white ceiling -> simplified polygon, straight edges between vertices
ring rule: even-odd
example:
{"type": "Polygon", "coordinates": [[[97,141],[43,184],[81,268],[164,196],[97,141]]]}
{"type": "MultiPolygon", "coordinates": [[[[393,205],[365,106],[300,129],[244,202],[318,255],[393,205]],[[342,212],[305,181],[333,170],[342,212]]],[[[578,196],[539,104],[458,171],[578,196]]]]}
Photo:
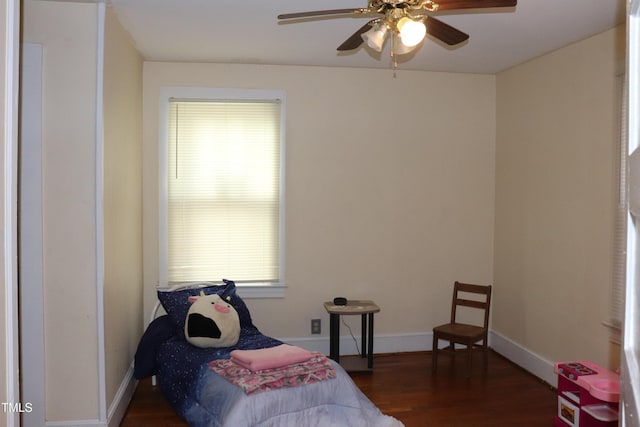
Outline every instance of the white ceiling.
{"type": "MultiPolygon", "coordinates": [[[[269,64],[389,68],[391,64],[387,47],[380,55],[364,46],[352,51],[337,53],[336,47],[372,17],[337,17],[285,23],[277,21],[277,14],[314,10],[367,7],[365,0],[109,0],[123,25],[129,32],[146,61],[164,61],[269,64]]],[[[437,13],[433,16],[470,35],[469,41],[451,49],[429,37],[420,49],[398,65],[403,69],[457,72],[495,73],[611,28],[625,21],[625,0],[519,0],[516,8],[484,9],[437,13]]]]}

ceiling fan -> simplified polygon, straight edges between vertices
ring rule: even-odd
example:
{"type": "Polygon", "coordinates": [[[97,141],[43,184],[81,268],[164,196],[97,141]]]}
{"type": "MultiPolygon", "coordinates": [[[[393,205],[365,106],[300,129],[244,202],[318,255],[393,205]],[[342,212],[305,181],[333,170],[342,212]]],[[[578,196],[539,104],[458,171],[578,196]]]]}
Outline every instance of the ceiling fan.
{"type": "Polygon", "coordinates": [[[290,13],[278,15],[278,20],[292,20],[304,18],[327,17],[334,15],[381,15],[369,21],[343,42],[336,50],[341,51],[348,51],[358,48],[364,41],[370,47],[378,52],[382,51],[383,46],[390,33],[392,46],[391,51],[391,56],[407,54],[417,48],[424,38],[428,34],[448,45],[456,45],[467,40],[469,35],[433,17],[430,13],[468,9],[507,7],[516,6],[518,0],[368,0],[368,6],[364,8],[336,9],[290,13]]]}

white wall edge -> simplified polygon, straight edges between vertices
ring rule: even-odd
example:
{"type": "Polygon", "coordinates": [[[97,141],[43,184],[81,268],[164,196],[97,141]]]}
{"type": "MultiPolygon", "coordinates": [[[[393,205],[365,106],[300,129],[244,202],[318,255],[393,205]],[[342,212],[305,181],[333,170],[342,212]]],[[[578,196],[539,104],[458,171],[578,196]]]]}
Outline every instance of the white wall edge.
{"type": "Polygon", "coordinates": [[[103,159],[103,107],[105,22],[106,7],[104,2],[100,1],[96,6],[96,81],[95,128],[95,229],[96,284],[97,336],[98,370],[98,417],[104,425],[107,419],[106,384],[105,324],[104,307],[104,209],[103,200],[104,196],[103,159]]]}
{"type": "MultiPolygon", "coordinates": [[[[17,237],[18,227],[17,209],[18,205],[18,166],[18,118],[19,110],[18,103],[20,39],[20,2],[15,0],[7,0],[4,5],[5,13],[4,31],[5,43],[4,69],[5,73],[4,88],[4,133],[3,137],[4,165],[4,219],[3,223],[4,233],[4,284],[5,302],[4,306],[5,336],[5,366],[0,368],[5,370],[6,381],[4,385],[8,402],[13,403],[20,403],[19,362],[20,354],[19,345],[18,292],[18,267],[17,263],[18,253],[17,237]]],[[[19,413],[7,412],[0,416],[8,427],[20,426],[19,413]]]]}
{"type": "Polygon", "coordinates": [[[521,367],[532,374],[541,379],[555,388],[557,388],[557,376],[554,372],[554,363],[501,334],[495,331],[491,331],[489,340],[491,348],[498,353],[521,367]]]}

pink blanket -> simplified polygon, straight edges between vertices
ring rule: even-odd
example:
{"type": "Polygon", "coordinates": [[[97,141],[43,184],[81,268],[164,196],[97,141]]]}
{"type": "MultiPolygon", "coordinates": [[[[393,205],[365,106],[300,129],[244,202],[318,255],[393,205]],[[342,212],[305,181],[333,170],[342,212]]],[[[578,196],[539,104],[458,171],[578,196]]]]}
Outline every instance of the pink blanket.
{"type": "Polygon", "coordinates": [[[255,372],[267,369],[273,369],[289,365],[307,361],[313,357],[313,353],[302,348],[286,344],[282,344],[277,346],[269,348],[250,350],[235,350],[230,353],[232,361],[243,367],[255,372]]]}
{"type": "Polygon", "coordinates": [[[253,372],[229,359],[214,360],[208,364],[210,369],[230,382],[238,386],[248,395],[255,393],[289,387],[294,387],[330,379],[336,378],[336,372],[328,358],[320,353],[312,353],[312,357],[306,361],[272,369],[267,369],[257,372],[253,372]]]}

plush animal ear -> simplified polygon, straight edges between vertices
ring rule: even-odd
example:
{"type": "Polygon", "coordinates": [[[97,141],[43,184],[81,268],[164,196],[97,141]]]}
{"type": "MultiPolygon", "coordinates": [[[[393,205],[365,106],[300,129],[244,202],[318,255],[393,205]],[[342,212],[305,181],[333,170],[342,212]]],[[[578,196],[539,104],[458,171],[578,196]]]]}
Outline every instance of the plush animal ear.
{"type": "Polygon", "coordinates": [[[204,295],[196,297],[187,314],[185,321],[185,327],[184,331],[187,341],[196,346],[204,348],[211,347],[229,347],[235,345],[239,339],[240,327],[238,314],[232,305],[222,300],[218,294],[204,295]]]}
{"type": "Polygon", "coordinates": [[[204,297],[205,295],[204,291],[200,291],[200,295],[198,296],[189,296],[188,299],[189,303],[193,303],[199,299],[200,297],[204,297]]]}

